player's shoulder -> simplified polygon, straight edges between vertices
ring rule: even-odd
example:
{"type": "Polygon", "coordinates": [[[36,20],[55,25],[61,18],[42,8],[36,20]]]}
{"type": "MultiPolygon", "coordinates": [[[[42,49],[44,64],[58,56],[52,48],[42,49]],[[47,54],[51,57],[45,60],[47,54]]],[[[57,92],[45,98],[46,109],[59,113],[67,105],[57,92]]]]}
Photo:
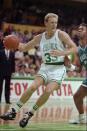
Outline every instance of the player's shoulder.
{"type": "Polygon", "coordinates": [[[65,31],[58,29],[58,36],[60,40],[64,41],[65,38],[69,38],[69,36],[65,31]]]}
{"type": "Polygon", "coordinates": [[[68,35],[67,32],[60,29],[58,29],[58,34],[61,35],[68,35]]]}

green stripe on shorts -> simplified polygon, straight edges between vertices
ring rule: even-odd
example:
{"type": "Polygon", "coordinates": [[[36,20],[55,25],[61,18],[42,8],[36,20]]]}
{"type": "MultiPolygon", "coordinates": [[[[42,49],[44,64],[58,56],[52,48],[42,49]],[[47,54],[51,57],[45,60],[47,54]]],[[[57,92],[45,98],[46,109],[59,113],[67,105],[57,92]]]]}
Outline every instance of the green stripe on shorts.
{"type": "Polygon", "coordinates": [[[35,76],[39,76],[43,78],[46,85],[47,81],[46,79],[43,75],[39,74],[38,74],[35,76]]]}

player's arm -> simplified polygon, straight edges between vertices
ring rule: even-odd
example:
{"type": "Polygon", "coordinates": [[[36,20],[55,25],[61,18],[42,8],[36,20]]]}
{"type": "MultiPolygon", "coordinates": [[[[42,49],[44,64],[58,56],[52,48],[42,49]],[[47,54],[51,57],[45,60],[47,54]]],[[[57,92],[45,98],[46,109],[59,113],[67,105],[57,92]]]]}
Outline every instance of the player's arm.
{"type": "Polygon", "coordinates": [[[76,66],[71,63],[71,61],[68,56],[65,56],[64,59],[64,64],[66,67],[67,71],[74,71],[76,68],[76,66]]]}
{"type": "Polygon", "coordinates": [[[63,51],[55,50],[51,51],[51,55],[56,56],[63,56],[70,55],[70,54],[75,52],[76,53],[77,52],[77,48],[76,44],[75,44],[67,33],[63,31],[59,31],[59,39],[61,40],[65,47],[69,47],[65,49],[67,50],[63,51]]]}
{"type": "Polygon", "coordinates": [[[26,43],[20,43],[18,48],[19,50],[24,52],[29,50],[33,48],[40,43],[41,38],[41,34],[36,36],[32,39],[32,40],[25,44],[26,43]]]}
{"type": "Polygon", "coordinates": [[[64,55],[69,55],[75,52],[76,53],[77,52],[77,48],[76,44],[75,44],[67,33],[63,31],[60,31],[59,34],[60,34],[60,38],[63,43],[65,46],[65,47],[69,47],[65,50],[67,51],[63,51],[64,53],[64,55]]]}
{"type": "Polygon", "coordinates": [[[82,68],[82,67],[78,53],[73,54],[75,55],[74,59],[75,71],[80,72],[81,72],[82,68]]]}
{"type": "Polygon", "coordinates": [[[72,71],[81,72],[82,68],[82,65],[81,65],[79,57],[77,53],[75,53],[74,56],[74,63],[72,64],[70,60],[66,57],[65,56],[64,62],[67,70],[72,71]]]}

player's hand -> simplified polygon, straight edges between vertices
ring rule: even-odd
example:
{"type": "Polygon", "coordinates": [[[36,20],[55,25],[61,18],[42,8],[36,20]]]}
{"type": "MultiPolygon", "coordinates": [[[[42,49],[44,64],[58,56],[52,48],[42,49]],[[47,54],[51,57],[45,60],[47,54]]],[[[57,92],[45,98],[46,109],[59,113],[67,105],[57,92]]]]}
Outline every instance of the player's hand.
{"type": "Polygon", "coordinates": [[[50,55],[53,56],[63,56],[63,52],[58,50],[52,50],[51,52],[50,50],[50,55]]]}

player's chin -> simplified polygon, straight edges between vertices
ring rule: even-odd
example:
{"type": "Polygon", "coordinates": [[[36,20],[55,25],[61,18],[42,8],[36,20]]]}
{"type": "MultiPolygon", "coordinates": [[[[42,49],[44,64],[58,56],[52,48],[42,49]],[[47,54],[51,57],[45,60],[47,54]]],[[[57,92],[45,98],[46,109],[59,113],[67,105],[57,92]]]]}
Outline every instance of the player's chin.
{"type": "Polygon", "coordinates": [[[56,28],[52,28],[52,32],[55,32],[56,30],[56,28]]]}

